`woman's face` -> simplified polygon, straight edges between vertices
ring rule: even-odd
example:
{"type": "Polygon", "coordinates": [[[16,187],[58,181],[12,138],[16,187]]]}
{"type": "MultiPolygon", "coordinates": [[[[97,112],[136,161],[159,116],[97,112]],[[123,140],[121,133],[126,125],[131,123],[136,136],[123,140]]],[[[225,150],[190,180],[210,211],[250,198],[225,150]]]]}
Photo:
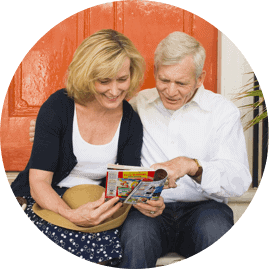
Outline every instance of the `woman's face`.
{"type": "Polygon", "coordinates": [[[127,57],[117,75],[113,78],[106,78],[101,80],[97,80],[95,83],[95,88],[97,93],[95,96],[96,101],[104,108],[109,109],[114,109],[118,107],[122,102],[125,98],[127,94],[127,92],[130,86],[130,59],[128,58],[127,57]]]}

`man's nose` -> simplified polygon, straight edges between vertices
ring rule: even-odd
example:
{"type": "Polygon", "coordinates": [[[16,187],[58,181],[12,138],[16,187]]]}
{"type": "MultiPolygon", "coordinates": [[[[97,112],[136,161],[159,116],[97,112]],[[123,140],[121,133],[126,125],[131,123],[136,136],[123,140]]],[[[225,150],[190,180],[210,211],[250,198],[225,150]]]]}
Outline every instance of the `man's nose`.
{"type": "Polygon", "coordinates": [[[171,97],[175,96],[176,94],[177,96],[177,88],[175,84],[176,83],[172,83],[172,82],[168,84],[167,87],[167,94],[171,97]]]}

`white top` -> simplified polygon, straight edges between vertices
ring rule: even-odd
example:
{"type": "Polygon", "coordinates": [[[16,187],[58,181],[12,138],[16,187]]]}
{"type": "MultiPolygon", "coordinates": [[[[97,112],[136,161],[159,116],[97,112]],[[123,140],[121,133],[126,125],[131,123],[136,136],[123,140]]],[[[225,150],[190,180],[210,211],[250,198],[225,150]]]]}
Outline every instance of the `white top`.
{"type": "Polygon", "coordinates": [[[245,140],[241,123],[239,109],[231,102],[227,100],[222,96],[206,90],[201,86],[192,100],[173,113],[165,108],[160,98],[156,88],[141,91],[137,96],[133,98],[130,102],[141,118],[144,129],[144,137],[142,149],[142,157],[141,161],[143,166],[149,167],[155,163],[165,162],[179,156],[184,156],[198,159],[203,168],[202,181],[200,185],[186,175],[177,181],[178,188],[163,190],[162,195],[165,202],[184,201],[200,201],[210,199],[227,203],[227,197],[239,196],[248,190],[251,182],[245,140]]]}
{"type": "Polygon", "coordinates": [[[86,184],[94,184],[98,185],[102,182],[100,179],[106,176],[107,166],[108,163],[116,163],[118,145],[119,135],[121,122],[120,122],[117,130],[111,142],[107,144],[103,145],[93,145],[88,143],[81,137],[78,126],[77,119],[76,108],[75,108],[73,124],[73,135],[72,139],[74,155],[76,156],[78,163],[73,169],[68,176],[59,183],[58,186],[63,187],[72,187],[77,185],[86,184]]]}

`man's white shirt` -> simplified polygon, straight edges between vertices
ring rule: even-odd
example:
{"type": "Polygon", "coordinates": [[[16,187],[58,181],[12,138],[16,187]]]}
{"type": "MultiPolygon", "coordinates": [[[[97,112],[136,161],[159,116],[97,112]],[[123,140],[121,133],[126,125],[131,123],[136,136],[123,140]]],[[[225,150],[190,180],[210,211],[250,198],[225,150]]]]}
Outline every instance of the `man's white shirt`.
{"type": "Polygon", "coordinates": [[[160,98],[156,88],[140,91],[138,95],[131,99],[130,103],[140,116],[143,126],[144,134],[141,161],[142,166],[149,167],[154,164],[168,161],[179,156],[184,156],[198,159],[203,168],[202,181],[200,185],[186,175],[177,181],[177,188],[164,190],[163,189],[162,196],[165,202],[183,201],[184,202],[201,201],[209,199],[227,203],[227,197],[239,196],[248,190],[251,182],[245,140],[241,122],[239,109],[231,102],[227,100],[222,96],[207,90],[206,91],[202,85],[198,90],[193,99],[178,110],[172,111],[165,108],[160,98]]]}

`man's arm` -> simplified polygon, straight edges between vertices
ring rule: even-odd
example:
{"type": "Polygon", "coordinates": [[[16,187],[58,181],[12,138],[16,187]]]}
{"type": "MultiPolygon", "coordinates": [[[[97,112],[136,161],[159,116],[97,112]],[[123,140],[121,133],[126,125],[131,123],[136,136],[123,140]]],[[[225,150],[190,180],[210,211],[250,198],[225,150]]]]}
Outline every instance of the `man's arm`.
{"type": "Polygon", "coordinates": [[[30,121],[29,134],[29,138],[30,142],[33,142],[34,141],[35,129],[36,120],[35,119],[30,121]]]}
{"type": "Polygon", "coordinates": [[[195,181],[197,190],[211,196],[222,199],[241,195],[246,191],[247,191],[251,183],[251,176],[249,171],[245,140],[242,125],[240,119],[240,115],[239,110],[231,107],[216,120],[219,122],[212,144],[213,151],[207,153],[210,154],[210,159],[205,160],[197,157],[198,161],[196,163],[194,159],[185,157],[178,157],[163,163],[154,164],[150,167],[155,168],[164,168],[168,171],[169,181],[168,187],[173,188],[177,187],[176,182],[182,177],[187,175],[195,181]],[[201,166],[199,172],[199,166],[201,166]]]}
{"type": "Polygon", "coordinates": [[[249,170],[248,158],[247,153],[245,139],[240,118],[240,113],[238,109],[234,107],[228,107],[228,109],[219,114],[218,120],[219,124],[216,132],[214,142],[212,140],[214,152],[209,160],[199,160],[203,168],[203,172],[201,184],[202,190],[207,193],[216,197],[226,198],[230,197],[241,196],[244,192],[248,190],[252,180],[249,170]]]}

